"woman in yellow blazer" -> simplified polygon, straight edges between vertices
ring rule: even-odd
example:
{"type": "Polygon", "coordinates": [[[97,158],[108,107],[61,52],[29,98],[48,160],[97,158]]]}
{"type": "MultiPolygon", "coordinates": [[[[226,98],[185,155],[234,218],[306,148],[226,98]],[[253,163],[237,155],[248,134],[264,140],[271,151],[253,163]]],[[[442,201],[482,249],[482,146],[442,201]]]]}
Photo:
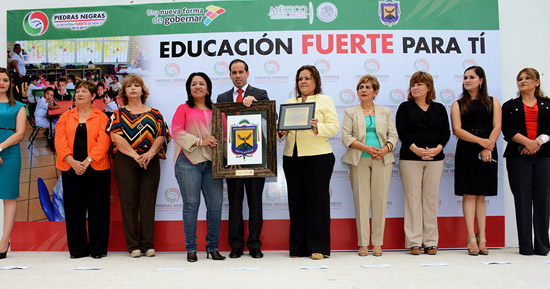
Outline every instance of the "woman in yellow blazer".
{"type": "Polygon", "coordinates": [[[392,171],[392,164],[395,160],[392,152],[398,137],[392,114],[389,108],[373,104],[374,100],[378,94],[380,85],[376,77],[369,75],[365,75],[359,81],[356,89],[360,101],[359,105],[346,109],[342,129],[342,140],[348,149],[342,160],[350,165],[350,179],[354,195],[359,252],[359,256],[368,256],[369,238],[372,235],[373,256],[381,256],[385,223],[386,207],[392,171]],[[369,211],[372,204],[372,234],[369,228],[369,211]]]}
{"type": "Polygon", "coordinates": [[[322,259],[330,254],[330,180],[335,160],[328,138],[339,133],[339,123],[334,104],[330,97],[321,94],[321,79],[318,71],[314,66],[304,65],[296,73],[296,97],[289,99],[286,103],[294,103],[315,102],[315,117],[311,122],[312,130],[279,131],[279,137],[287,137],[283,154],[283,166],[287,184],[290,221],[289,248],[291,257],[301,257],[310,256],[314,259],[322,259]]]}

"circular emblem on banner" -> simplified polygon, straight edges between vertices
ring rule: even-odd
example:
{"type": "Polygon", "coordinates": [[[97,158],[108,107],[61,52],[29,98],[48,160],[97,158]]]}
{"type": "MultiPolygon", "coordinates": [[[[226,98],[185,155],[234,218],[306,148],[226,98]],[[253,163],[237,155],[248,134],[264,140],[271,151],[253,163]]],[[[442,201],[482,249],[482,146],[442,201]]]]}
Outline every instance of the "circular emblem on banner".
{"type": "Polygon", "coordinates": [[[320,74],[324,74],[329,72],[330,70],[330,62],[324,59],[318,59],[314,64],[314,65],[318,70],[320,74]]]}
{"type": "Polygon", "coordinates": [[[416,71],[428,72],[429,70],[429,63],[427,60],[423,59],[417,59],[414,63],[415,72],[416,71]]]}
{"type": "Polygon", "coordinates": [[[399,104],[405,100],[407,96],[405,92],[403,90],[399,89],[394,89],[390,91],[389,96],[390,101],[395,104],[399,104]]]}
{"type": "Polygon", "coordinates": [[[440,92],[440,101],[444,104],[450,104],[454,102],[455,98],[455,94],[453,90],[449,89],[445,89],[440,92]]]}
{"type": "Polygon", "coordinates": [[[320,4],[317,9],[317,16],[321,21],[326,22],[331,22],[335,20],[337,16],[338,12],[337,7],[333,4],[329,2],[325,2],[321,4],[320,4]]]}
{"type": "Polygon", "coordinates": [[[49,27],[49,23],[48,18],[43,12],[37,11],[32,11],[25,16],[23,20],[23,27],[26,33],[32,36],[39,36],[45,33],[49,27]]]}
{"type": "Polygon", "coordinates": [[[477,64],[475,60],[471,59],[466,59],[466,61],[465,59],[463,63],[462,67],[463,65],[463,70],[464,70],[472,66],[477,66],[477,64]]]}
{"type": "Polygon", "coordinates": [[[165,74],[168,78],[173,78],[179,76],[180,72],[180,68],[178,64],[176,63],[170,63],[166,65],[164,70],[165,74]]]}
{"type": "Polygon", "coordinates": [[[180,197],[180,193],[178,189],[174,188],[170,188],[165,191],[165,198],[167,202],[171,203],[175,203],[179,201],[180,197]]]}
{"type": "Polygon", "coordinates": [[[269,60],[264,63],[264,70],[266,74],[270,75],[277,74],[279,71],[280,67],[279,63],[275,60],[269,60]]]}
{"type": "Polygon", "coordinates": [[[341,103],[346,104],[352,104],[355,99],[355,94],[353,90],[349,89],[345,89],[341,91],[339,96],[341,103]]]}
{"type": "Polygon", "coordinates": [[[451,153],[447,153],[445,156],[444,163],[444,167],[448,169],[453,168],[454,166],[455,159],[455,155],[451,153]]]}
{"type": "Polygon", "coordinates": [[[367,73],[371,74],[378,73],[380,69],[380,64],[378,60],[374,59],[367,59],[364,64],[364,67],[367,73]]]}
{"type": "Polygon", "coordinates": [[[229,72],[229,70],[228,63],[224,61],[219,61],[221,62],[216,62],[214,65],[214,73],[219,76],[223,76],[228,74],[229,72]]]}

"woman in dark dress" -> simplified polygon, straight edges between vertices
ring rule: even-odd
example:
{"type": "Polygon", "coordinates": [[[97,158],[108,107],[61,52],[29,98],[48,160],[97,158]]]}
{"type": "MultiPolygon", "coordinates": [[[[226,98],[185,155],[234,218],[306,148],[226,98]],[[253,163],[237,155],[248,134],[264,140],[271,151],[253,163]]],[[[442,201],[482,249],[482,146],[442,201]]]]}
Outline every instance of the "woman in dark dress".
{"type": "Polygon", "coordinates": [[[478,66],[473,66],[466,69],[464,73],[462,97],[454,103],[451,109],[451,117],[453,132],[459,139],[457,143],[455,157],[455,195],[463,196],[462,207],[468,236],[467,243],[469,255],[488,254],[485,235],[486,221],[486,213],[485,196],[495,196],[497,192],[497,155],[496,141],[501,131],[501,125],[502,113],[498,99],[489,96],[487,90],[487,84],[484,70],[478,66]],[[477,220],[478,234],[475,234],[474,224],[477,220]]]}

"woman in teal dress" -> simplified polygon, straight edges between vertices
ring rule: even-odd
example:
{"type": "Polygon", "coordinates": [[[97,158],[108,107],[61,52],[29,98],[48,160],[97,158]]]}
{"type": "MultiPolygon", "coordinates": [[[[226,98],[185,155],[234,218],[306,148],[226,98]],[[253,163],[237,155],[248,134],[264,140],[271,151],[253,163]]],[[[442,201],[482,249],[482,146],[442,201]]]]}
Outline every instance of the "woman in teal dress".
{"type": "Polygon", "coordinates": [[[12,83],[8,69],[0,68],[0,185],[0,199],[3,199],[4,211],[4,216],[3,233],[0,242],[0,259],[6,258],[9,247],[9,238],[14,224],[16,213],[16,200],[19,196],[19,185],[21,165],[21,155],[19,143],[24,136],[26,121],[26,112],[22,103],[14,101],[12,83]]]}

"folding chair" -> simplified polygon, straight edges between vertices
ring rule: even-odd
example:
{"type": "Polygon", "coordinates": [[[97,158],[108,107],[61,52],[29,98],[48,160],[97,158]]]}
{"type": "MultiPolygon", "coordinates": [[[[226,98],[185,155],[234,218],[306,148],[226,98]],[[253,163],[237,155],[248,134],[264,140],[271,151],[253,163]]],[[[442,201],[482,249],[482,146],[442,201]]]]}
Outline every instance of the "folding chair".
{"type": "Polygon", "coordinates": [[[28,139],[30,142],[28,146],[28,150],[31,147],[37,135],[41,128],[42,127],[37,126],[34,120],[30,115],[30,113],[27,105],[25,105],[27,119],[31,126],[33,130],[32,130],[31,134],[28,139]]]}

